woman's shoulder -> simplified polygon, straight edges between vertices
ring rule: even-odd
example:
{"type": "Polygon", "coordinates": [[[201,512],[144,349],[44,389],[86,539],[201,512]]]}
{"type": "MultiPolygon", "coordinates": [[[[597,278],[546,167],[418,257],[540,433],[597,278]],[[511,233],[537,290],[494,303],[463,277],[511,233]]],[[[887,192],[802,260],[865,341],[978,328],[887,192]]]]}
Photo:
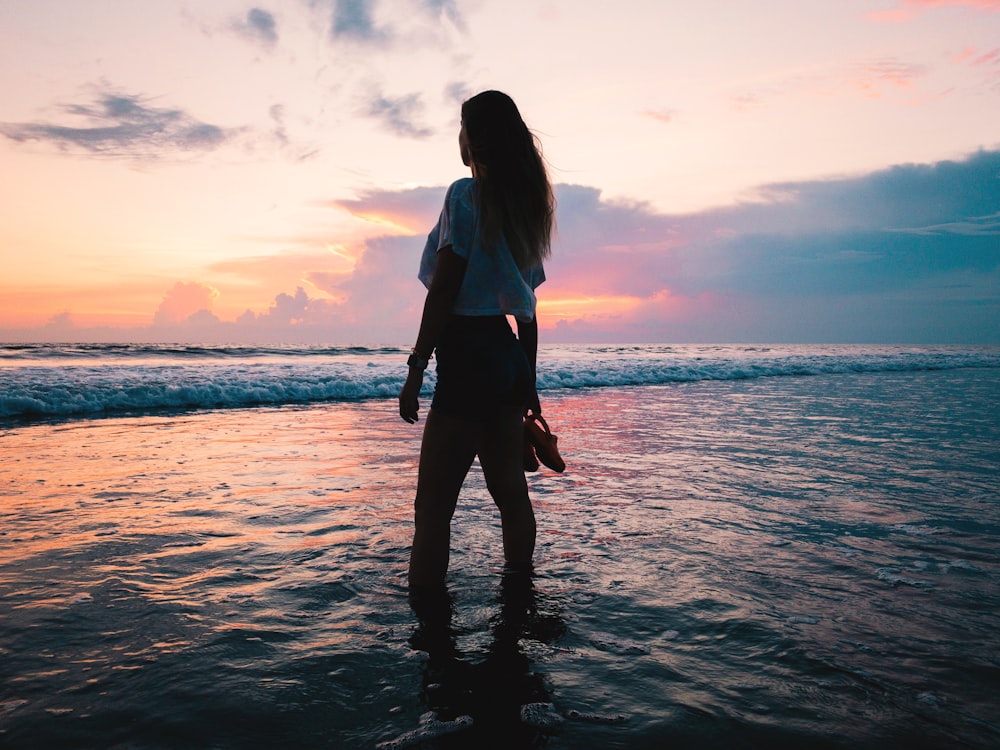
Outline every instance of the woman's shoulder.
{"type": "Polygon", "coordinates": [[[447,191],[448,198],[457,197],[466,197],[472,195],[474,184],[474,179],[470,177],[463,177],[452,182],[447,191]]]}
{"type": "Polygon", "coordinates": [[[463,178],[455,181],[449,186],[446,197],[445,204],[452,223],[460,223],[475,214],[474,183],[473,178],[463,178]]]}

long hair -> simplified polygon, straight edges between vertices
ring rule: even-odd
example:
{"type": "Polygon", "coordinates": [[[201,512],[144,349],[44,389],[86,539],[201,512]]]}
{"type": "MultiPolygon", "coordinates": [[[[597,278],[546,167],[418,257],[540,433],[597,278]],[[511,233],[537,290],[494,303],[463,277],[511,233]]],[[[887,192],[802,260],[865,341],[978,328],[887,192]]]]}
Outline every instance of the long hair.
{"type": "Polygon", "coordinates": [[[523,269],[536,265],[549,256],[551,251],[551,236],[554,217],[554,198],[537,139],[526,126],[513,100],[502,92],[490,90],[477,94],[462,104],[462,115],[468,146],[468,159],[473,167],[479,213],[482,220],[481,230],[488,247],[492,247],[501,235],[505,238],[518,267],[523,269]]]}

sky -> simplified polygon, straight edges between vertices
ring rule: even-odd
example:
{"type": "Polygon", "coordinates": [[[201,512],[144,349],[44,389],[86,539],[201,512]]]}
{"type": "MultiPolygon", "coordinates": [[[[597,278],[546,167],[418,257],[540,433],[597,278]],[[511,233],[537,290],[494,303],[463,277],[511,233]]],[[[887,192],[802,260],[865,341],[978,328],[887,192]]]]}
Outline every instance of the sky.
{"type": "Polygon", "coordinates": [[[1000,343],[1000,0],[620,0],[144,0],[0,0],[0,341],[117,341],[411,346],[425,293],[416,276],[421,251],[451,181],[468,175],[457,149],[460,103],[475,92],[493,87],[510,93],[542,145],[557,197],[557,233],[537,309],[543,342],[1000,343]]]}

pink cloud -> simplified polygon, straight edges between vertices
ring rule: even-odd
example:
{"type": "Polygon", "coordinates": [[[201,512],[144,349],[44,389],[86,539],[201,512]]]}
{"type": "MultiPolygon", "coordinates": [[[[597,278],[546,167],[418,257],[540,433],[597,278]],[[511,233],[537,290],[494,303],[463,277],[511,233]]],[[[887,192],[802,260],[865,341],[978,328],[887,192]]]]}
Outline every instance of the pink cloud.
{"type": "Polygon", "coordinates": [[[967,47],[952,57],[951,60],[954,63],[962,63],[972,58],[976,55],[976,51],[974,47],[967,47]]]}
{"type": "Polygon", "coordinates": [[[982,53],[974,47],[969,46],[965,48],[951,58],[951,62],[958,64],[964,63],[968,63],[974,66],[992,66],[1000,63],[1000,48],[994,49],[988,52],[982,53]]]}
{"type": "MultiPolygon", "coordinates": [[[[361,254],[365,249],[332,244],[328,239],[323,250],[310,250],[302,252],[286,252],[270,255],[235,258],[210,264],[207,269],[225,296],[220,301],[230,313],[245,306],[258,306],[272,297],[275,289],[291,289],[304,285],[336,295],[331,289],[337,281],[349,277],[356,262],[356,256],[361,254]]],[[[323,240],[317,239],[313,244],[324,244],[323,240]]]]}
{"type": "Polygon", "coordinates": [[[671,250],[688,244],[688,236],[679,230],[677,218],[660,215],[642,202],[616,202],[603,200],[598,190],[581,186],[559,185],[556,192],[559,228],[547,274],[549,278],[541,294],[547,297],[577,297],[596,296],[645,298],[668,286],[665,280],[675,272],[671,250]]]}
{"type": "Polygon", "coordinates": [[[660,109],[662,110],[645,110],[642,114],[646,117],[653,119],[665,124],[669,124],[673,122],[676,115],[672,110],[660,109]]]}
{"type": "Polygon", "coordinates": [[[391,228],[394,234],[417,234],[429,231],[438,217],[444,200],[445,190],[440,187],[419,187],[401,191],[371,190],[364,193],[356,199],[332,201],[330,205],[343,210],[360,219],[391,228]]]}
{"type": "Polygon", "coordinates": [[[336,284],[330,291],[345,295],[345,308],[350,319],[359,323],[370,321],[379,328],[412,327],[414,336],[424,296],[424,289],[416,277],[419,260],[424,244],[424,238],[419,235],[408,237],[381,237],[369,241],[351,277],[336,284]]]}
{"type": "Polygon", "coordinates": [[[923,66],[902,62],[892,58],[874,61],[861,65],[856,71],[851,81],[852,85],[867,96],[874,98],[881,98],[886,86],[898,89],[909,89],[914,81],[926,75],[926,70],[923,66]]]}
{"type": "Polygon", "coordinates": [[[759,94],[751,92],[737,95],[732,97],[733,105],[737,111],[744,112],[760,108],[764,103],[763,99],[759,94]]]}
{"type": "Polygon", "coordinates": [[[154,325],[165,326],[183,322],[191,316],[202,311],[210,311],[219,294],[215,288],[198,282],[178,282],[166,294],[154,316],[154,325]]]}
{"type": "Polygon", "coordinates": [[[899,23],[905,22],[926,11],[941,8],[967,8],[977,11],[990,13],[1000,11],[1000,0],[902,0],[897,6],[886,10],[867,13],[866,17],[876,22],[899,23]]]}
{"type": "Polygon", "coordinates": [[[985,54],[981,55],[973,60],[973,64],[978,66],[995,65],[1000,62],[1000,47],[985,54]]]}
{"type": "Polygon", "coordinates": [[[918,9],[927,9],[943,7],[968,7],[978,10],[993,12],[1000,10],[1000,0],[904,0],[904,6],[909,6],[918,9]]]}
{"type": "Polygon", "coordinates": [[[1000,91],[1000,47],[984,52],[971,46],[965,48],[957,55],[952,58],[952,63],[968,65],[980,75],[985,85],[994,91],[1000,91]]]}

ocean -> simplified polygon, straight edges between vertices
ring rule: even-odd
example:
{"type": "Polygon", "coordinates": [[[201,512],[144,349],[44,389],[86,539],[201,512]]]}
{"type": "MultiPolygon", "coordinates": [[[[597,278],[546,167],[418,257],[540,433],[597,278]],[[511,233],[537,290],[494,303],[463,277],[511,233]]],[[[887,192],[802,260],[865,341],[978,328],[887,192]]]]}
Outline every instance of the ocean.
{"type": "Polygon", "coordinates": [[[6,748],[379,748],[994,748],[1000,744],[1000,349],[995,347],[861,346],[543,346],[539,359],[540,400],[569,466],[562,476],[543,468],[528,479],[539,528],[535,575],[521,578],[503,571],[498,516],[474,465],[455,516],[447,592],[411,601],[405,579],[420,428],[400,421],[396,403],[406,351],[396,348],[3,345],[0,352],[0,745],[6,748]]]}

